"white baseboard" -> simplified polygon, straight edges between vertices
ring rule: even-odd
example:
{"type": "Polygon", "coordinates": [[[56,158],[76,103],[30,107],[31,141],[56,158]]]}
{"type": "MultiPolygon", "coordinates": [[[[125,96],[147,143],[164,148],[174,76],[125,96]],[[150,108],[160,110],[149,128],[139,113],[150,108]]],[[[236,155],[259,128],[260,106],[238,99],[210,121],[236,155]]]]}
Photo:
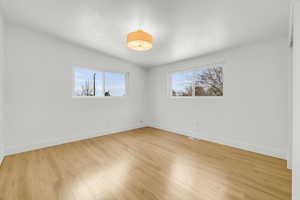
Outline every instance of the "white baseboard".
{"type": "Polygon", "coordinates": [[[230,138],[218,138],[212,137],[207,134],[201,134],[199,130],[199,132],[182,130],[166,127],[161,126],[161,125],[150,123],[149,122],[147,126],[164,130],[178,134],[204,140],[233,147],[249,151],[274,157],[286,160],[287,156],[284,150],[271,148],[267,148],[262,146],[250,144],[245,143],[229,139],[230,138]]]}
{"type": "Polygon", "coordinates": [[[87,135],[74,137],[68,138],[62,138],[56,139],[49,141],[43,141],[36,143],[28,144],[21,146],[10,146],[6,147],[4,154],[5,155],[10,155],[34,150],[43,148],[62,144],[72,142],[83,140],[100,136],[122,132],[145,127],[144,125],[137,125],[135,126],[122,128],[107,130],[103,131],[99,131],[96,133],[89,134],[87,135]]]}
{"type": "MultiPolygon", "coordinates": [[[[67,138],[61,138],[49,141],[44,141],[37,143],[30,144],[21,146],[10,146],[5,149],[5,155],[10,155],[23,152],[39,149],[66,143],[73,142],[96,137],[126,131],[144,127],[146,126],[160,129],[182,135],[189,136],[194,138],[201,139],[213,142],[238,148],[245,150],[262,154],[279,158],[286,160],[286,156],[285,152],[279,149],[269,148],[264,147],[256,145],[243,143],[226,138],[216,138],[203,134],[199,134],[199,132],[189,131],[165,127],[153,123],[149,123],[146,125],[139,125],[130,127],[115,129],[108,130],[77,137],[67,138]]],[[[1,162],[3,158],[0,158],[1,162]]]]}

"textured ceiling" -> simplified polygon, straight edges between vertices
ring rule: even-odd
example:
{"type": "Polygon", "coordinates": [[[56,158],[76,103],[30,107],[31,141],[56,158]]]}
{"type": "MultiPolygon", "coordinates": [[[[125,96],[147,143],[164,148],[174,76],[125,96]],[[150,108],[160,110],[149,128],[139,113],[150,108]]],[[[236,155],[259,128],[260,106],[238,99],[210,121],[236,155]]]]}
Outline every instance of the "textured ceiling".
{"type": "Polygon", "coordinates": [[[9,21],[25,25],[38,30],[52,34],[74,43],[89,47],[143,66],[155,66],[205,54],[224,49],[260,40],[288,35],[289,5],[290,0],[3,0],[5,15],[9,21]],[[154,47],[150,51],[142,52],[136,52],[126,47],[126,34],[141,28],[152,34],[154,38],[154,47]]]}

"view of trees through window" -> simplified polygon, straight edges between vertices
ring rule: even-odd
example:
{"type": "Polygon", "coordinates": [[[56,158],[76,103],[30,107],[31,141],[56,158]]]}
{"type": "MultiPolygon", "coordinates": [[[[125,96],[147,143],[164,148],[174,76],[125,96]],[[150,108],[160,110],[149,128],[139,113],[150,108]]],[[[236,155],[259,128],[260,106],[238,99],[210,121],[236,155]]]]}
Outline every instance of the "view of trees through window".
{"type": "Polygon", "coordinates": [[[223,96],[223,67],[219,66],[213,66],[209,67],[205,67],[186,72],[178,72],[171,74],[171,82],[172,96],[223,96]]]}
{"type": "Polygon", "coordinates": [[[91,70],[78,68],[74,68],[74,96],[125,96],[126,94],[126,74],[124,73],[102,72],[99,72],[91,70]]]}

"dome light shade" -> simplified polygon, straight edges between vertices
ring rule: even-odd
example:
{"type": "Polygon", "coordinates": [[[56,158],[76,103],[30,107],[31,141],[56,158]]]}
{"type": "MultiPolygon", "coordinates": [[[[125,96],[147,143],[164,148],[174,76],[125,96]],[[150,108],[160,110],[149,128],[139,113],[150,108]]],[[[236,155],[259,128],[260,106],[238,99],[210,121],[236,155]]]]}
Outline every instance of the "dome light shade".
{"type": "Polygon", "coordinates": [[[128,34],[127,39],[128,48],[139,51],[144,51],[148,50],[152,48],[152,42],[153,40],[151,35],[147,33],[142,30],[137,30],[136,32],[132,32],[128,34]]]}

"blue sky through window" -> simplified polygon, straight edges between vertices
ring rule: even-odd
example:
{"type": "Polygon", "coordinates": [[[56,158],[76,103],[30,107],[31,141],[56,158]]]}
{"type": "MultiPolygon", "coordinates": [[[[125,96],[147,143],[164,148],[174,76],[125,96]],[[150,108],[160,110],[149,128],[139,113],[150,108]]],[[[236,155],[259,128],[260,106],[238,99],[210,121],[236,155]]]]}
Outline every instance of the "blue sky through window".
{"type": "Polygon", "coordinates": [[[172,75],[172,84],[173,96],[191,96],[191,95],[188,90],[192,87],[192,79],[193,73],[191,72],[186,72],[182,73],[177,73],[172,75]]]}
{"type": "Polygon", "coordinates": [[[99,72],[91,70],[79,68],[75,68],[74,71],[74,94],[75,96],[104,96],[104,92],[106,96],[122,96],[126,95],[126,75],[123,73],[101,72],[99,72]],[[105,84],[105,91],[103,91],[103,84],[105,84]],[[94,94],[94,87],[95,89],[95,95],[94,94]],[[105,77],[105,80],[103,80],[103,77],[105,77]],[[95,83],[95,88],[94,86],[94,81],[95,83]]]}
{"type": "Polygon", "coordinates": [[[125,79],[125,74],[121,73],[119,73],[105,72],[105,92],[110,92],[108,93],[112,96],[124,96],[126,91],[125,84],[126,80],[125,79]]]}

